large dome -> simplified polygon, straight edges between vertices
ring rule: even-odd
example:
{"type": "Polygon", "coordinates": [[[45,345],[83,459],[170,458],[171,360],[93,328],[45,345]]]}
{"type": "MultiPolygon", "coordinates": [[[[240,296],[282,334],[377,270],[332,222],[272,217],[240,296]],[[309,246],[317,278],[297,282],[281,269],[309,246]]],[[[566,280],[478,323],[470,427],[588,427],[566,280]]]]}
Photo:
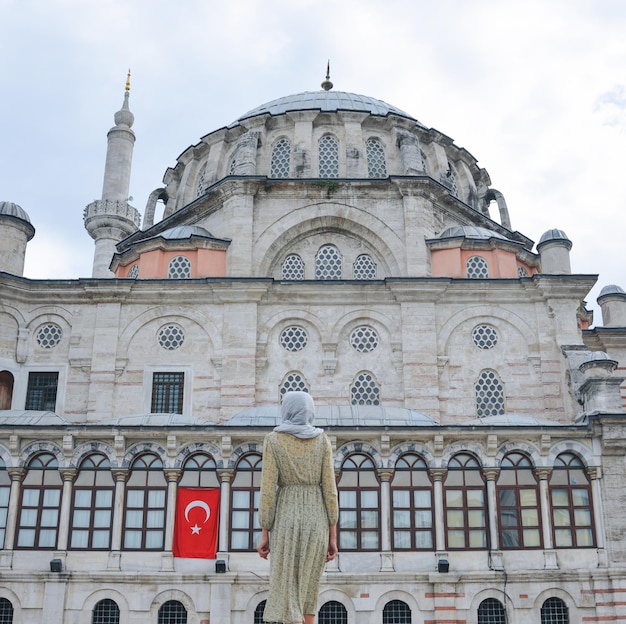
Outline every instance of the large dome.
{"type": "Polygon", "coordinates": [[[372,115],[384,117],[390,114],[397,115],[414,121],[421,124],[410,115],[400,109],[372,97],[347,92],[322,90],[313,92],[306,92],[282,97],[259,106],[239,117],[238,121],[267,113],[274,116],[283,114],[291,111],[310,110],[318,110],[322,112],[352,111],[368,113],[372,115]]]}

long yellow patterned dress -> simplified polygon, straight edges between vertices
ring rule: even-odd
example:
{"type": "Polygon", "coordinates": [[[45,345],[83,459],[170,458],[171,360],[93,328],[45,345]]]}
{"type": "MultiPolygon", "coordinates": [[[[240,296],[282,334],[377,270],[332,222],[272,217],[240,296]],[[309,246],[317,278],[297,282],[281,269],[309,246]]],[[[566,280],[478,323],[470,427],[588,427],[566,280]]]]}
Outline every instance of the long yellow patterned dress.
{"type": "Polygon", "coordinates": [[[266,622],[303,622],[305,614],[316,614],[321,575],[324,568],[329,536],[329,525],[336,524],[338,517],[338,505],[330,442],[325,434],[309,439],[301,439],[286,433],[272,432],[266,436],[264,444],[259,520],[261,527],[270,530],[270,587],[263,617],[266,622]]]}

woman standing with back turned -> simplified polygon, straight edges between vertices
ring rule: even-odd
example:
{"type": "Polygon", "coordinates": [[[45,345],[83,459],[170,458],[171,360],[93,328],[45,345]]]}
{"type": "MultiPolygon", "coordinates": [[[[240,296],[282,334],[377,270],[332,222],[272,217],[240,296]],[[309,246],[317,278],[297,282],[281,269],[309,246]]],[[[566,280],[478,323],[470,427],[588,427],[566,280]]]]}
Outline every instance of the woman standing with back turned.
{"type": "Polygon", "coordinates": [[[334,559],[337,553],[336,528],[338,517],[337,495],[330,442],[322,430],[313,426],[314,406],[312,397],[307,392],[287,392],[282,401],[282,423],[266,436],[264,444],[259,520],[263,533],[257,551],[262,558],[267,558],[271,548],[270,567],[270,587],[263,618],[267,622],[299,623],[314,624],[320,582],[325,562],[334,559]]]}

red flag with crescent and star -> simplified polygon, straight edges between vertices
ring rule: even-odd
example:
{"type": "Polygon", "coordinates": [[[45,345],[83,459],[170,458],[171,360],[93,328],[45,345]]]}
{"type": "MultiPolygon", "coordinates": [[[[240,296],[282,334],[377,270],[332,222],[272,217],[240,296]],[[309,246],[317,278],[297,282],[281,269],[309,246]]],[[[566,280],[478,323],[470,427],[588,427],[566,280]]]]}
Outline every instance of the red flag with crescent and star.
{"type": "Polygon", "coordinates": [[[173,556],[184,558],[198,558],[215,559],[217,548],[220,492],[218,488],[179,488],[177,494],[173,548],[173,556]]]}

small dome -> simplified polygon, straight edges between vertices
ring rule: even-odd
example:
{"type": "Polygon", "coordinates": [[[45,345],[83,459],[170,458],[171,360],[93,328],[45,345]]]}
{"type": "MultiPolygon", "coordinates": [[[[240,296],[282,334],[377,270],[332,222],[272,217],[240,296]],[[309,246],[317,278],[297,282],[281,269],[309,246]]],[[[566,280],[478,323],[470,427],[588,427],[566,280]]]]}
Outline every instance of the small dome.
{"type": "Polygon", "coordinates": [[[626,295],[626,293],[620,286],[613,284],[603,287],[598,297],[601,297],[607,295],[612,295],[617,294],[622,295],[626,295]]]}
{"type": "Polygon", "coordinates": [[[492,238],[495,238],[503,240],[508,240],[506,237],[494,231],[482,227],[465,225],[463,226],[452,226],[443,231],[439,238],[441,239],[462,237],[472,239],[488,240],[492,238]]]}
{"type": "Polygon", "coordinates": [[[159,236],[165,239],[172,240],[182,240],[191,238],[192,236],[208,238],[214,238],[211,233],[202,226],[192,225],[186,225],[184,226],[179,226],[166,230],[158,235],[159,236]]]}
{"type": "Polygon", "coordinates": [[[543,234],[540,239],[539,244],[551,241],[560,240],[571,242],[570,240],[564,231],[559,229],[550,229],[543,234]]]}
{"type": "Polygon", "coordinates": [[[282,97],[259,106],[239,117],[239,121],[263,114],[269,114],[273,116],[284,114],[291,111],[310,110],[318,110],[322,112],[352,111],[368,113],[372,115],[385,117],[390,114],[396,115],[416,121],[413,117],[405,112],[378,99],[358,94],[338,91],[323,91],[307,92],[282,97]]]}
{"type": "Polygon", "coordinates": [[[606,352],[602,351],[597,351],[592,353],[587,362],[598,361],[608,360],[610,359],[606,352]]]}
{"type": "Polygon", "coordinates": [[[18,205],[12,202],[6,201],[0,201],[0,215],[11,216],[22,220],[28,223],[31,223],[30,219],[27,213],[18,205]]]}

